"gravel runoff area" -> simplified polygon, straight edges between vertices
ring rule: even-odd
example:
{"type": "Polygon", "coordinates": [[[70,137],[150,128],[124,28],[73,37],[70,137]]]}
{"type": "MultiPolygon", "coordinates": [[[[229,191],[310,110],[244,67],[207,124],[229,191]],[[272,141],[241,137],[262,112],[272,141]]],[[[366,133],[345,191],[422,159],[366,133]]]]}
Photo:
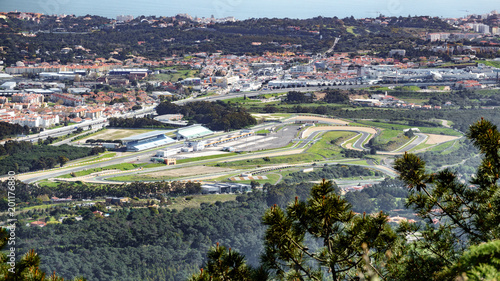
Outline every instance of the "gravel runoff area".
{"type": "Polygon", "coordinates": [[[426,134],[428,137],[426,144],[438,144],[461,138],[462,137],[456,136],[443,135],[433,134],[426,134]]]}

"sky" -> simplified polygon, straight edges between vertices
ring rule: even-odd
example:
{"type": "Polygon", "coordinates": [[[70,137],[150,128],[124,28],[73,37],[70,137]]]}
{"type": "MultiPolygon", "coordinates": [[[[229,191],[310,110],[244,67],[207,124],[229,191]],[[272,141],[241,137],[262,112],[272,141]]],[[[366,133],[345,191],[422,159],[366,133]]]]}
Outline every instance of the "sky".
{"type": "Polygon", "coordinates": [[[484,0],[469,1],[459,0],[421,0],[417,1],[413,0],[312,0],[305,1],[291,0],[180,0],[82,0],[78,1],[70,0],[0,0],[0,11],[9,11],[40,12],[46,14],[53,14],[98,15],[113,18],[120,14],[138,16],[142,15],[171,16],[181,13],[187,13],[193,16],[206,17],[213,15],[217,18],[233,16],[241,20],[251,18],[273,17],[280,18],[309,18],[317,16],[331,17],[336,16],[341,18],[351,16],[357,18],[374,17],[380,14],[392,16],[424,15],[446,17],[460,17],[469,14],[484,14],[500,8],[500,1],[484,0]]]}

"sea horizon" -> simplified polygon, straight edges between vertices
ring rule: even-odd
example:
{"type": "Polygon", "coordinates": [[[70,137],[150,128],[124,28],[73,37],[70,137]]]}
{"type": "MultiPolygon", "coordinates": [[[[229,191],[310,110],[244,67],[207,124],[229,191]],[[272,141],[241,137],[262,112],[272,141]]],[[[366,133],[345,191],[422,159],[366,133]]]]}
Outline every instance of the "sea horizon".
{"type": "Polygon", "coordinates": [[[188,14],[194,17],[211,17],[220,18],[232,16],[239,20],[243,20],[251,18],[286,18],[303,19],[321,16],[343,18],[352,16],[356,18],[376,17],[381,14],[387,16],[404,16],[461,17],[471,14],[485,14],[495,10],[497,4],[482,0],[474,3],[474,8],[464,1],[441,1],[437,3],[430,0],[424,0],[417,2],[413,2],[397,0],[383,0],[379,1],[357,0],[348,2],[336,3],[332,1],[319,0],[307,1],[289,1],[279,0],[270,2],[261,0],[250,1],[236,0],[214,0],[202,2],[198,0],[187,0],[180,2],[174,2],[155,0],[148,0],[140,2],[110,0],[105,2],[94,0],[83,2],[75,2],[68,0],[24,0],[10,1],[2,0],[0,11],[5,12],[15,11],[24,12],[33,12],[51,15],[72,14],[77,16],[92,15],[114,18],[119,15],[146,16],[174,16],[178,14],[188,14]]]}

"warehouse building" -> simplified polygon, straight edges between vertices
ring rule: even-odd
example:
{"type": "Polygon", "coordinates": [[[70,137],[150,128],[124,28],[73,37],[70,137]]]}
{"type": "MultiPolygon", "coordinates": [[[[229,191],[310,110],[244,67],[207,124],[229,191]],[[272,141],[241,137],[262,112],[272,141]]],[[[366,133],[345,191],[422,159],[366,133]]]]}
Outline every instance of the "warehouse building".
{"type": "Polygon", "coordinates": [[[121,139],[122,143],[127,146],[127,151],[141,151],[169,144],[176,141],[168,137],[164,134],[171,132],[172,131],[161,130],[163,131],[154,131],[142,134],[121,139]]]}
{"type": "Polygon", "coordinates": [[[183,139],[187,140],[191,139],[198,138],[214,134],[214,132],[206,128],[199,124],[189,126],[177,130],[176,135],[178,140],[183,139]]]}

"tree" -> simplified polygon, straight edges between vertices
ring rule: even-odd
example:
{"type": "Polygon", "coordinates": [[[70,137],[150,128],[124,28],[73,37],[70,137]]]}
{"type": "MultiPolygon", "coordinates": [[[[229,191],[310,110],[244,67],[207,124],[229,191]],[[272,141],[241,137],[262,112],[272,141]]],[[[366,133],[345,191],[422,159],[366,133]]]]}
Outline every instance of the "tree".
{"type": "Polygon", "coordinates": [[[219,246],[219,242],[217,245],[209,250],[207,257],[207,262],[204,269],[202,267],[200,274],[193,275],[189,280],[194,281],[249,281],[253,280],[258,281],[264,281],[268,279],[267,272],[261,268],[257,269],[254,269],[248,266],[245,261],[244,256],[237,252],[230,249],[227,250],[224,246],[219,246]]]}
{"type": "Polygon", "coordinates": [[[70,160],[65,156],[59,156],[58,158],[58,162],[59,162],[61,167],[70,160]]]}
{"type": "MultiPolygon", "coordinates": [[[[46,277],[46,273],[40,270],[40,258],[34,250],[31,250],[23,256],[19,261],[12,262],[8,255],[4,253],[0,253],[0,279],[7,281],[27,280],[48,281],[63,281],[63,278],[58,277],[54,272],[50,277],[46,277]]],[[[0,249],[3,249],[5,246],[10,245],[8,241],[10,236],[9,231],[3,228],[0,228],[0,249]]],[[[83,281],[86,279],[80,278],[75,278],[74,281],[83,281]]],[[[7,248],[14,249],[8,246],[7,248]]]]}
{"type": "Polygon", "coordinates": [[[377,196],[377,205],[380,210],[388,212],[396,207],[396,201],[394,197],[392,195],[388,194],[379,194],[381,195],[377,196]]]}
{"type": "Polygon", "coordinates": [[[365,275],[370,271],[381,273],[380,263],[384,258],[385,253],[391,249],[393,243],[397,240],[397,236],[386,222],[387,216],[382,213],[371,215],[356,215],[351,209],[350,204],[336,193],[334,186],[331,182],[323,180],[320,184],[314,186],[311,191],[311,197],[305,202],[296,201],[288,206],[285,211],[276,205],[267,211],[263,218],[263,223],[268,226],[265,236],[265,253],[263,257],[263,264],[273,272],[279,279],[316,280],[323,280],[325,275],[334,280],[342,280],[350,278],[357,274],[365,275]],[[311,239],[322,245],[316,249],[307,245],[307,241],[311,239]],[[369,263],[363,257],[366,253],[367,246],[372,252],[369,256],[369,263]],[[306,239],[307,235],[312,238],[306,239]]]}
{"type": "MultiPolygon", "coordinates": [[[[495,125],[486,120],[482,119],[476,123],[470,126],[467,136],[475,147],[483,154],[483,158],[474,178],[468,183],[459,182],[456,175],[448,169],[433,173],[426,172],[425,162],[415,155],[406,153],[400,158],[395,161],[394,168],[400,173],[400,177],[407,184],[409,191],[407,205],[413,207],[421,218],[427,223],[423,229],[413,225],[403,224],[400,231],[406,235],[416,237],[416,231],[421,232],[421,238],[418,243],[403,246],[401,251],[395,259],[400,261],[391,265],[393,272],[400,272],[392,277],[396,280],[431,280],[438,274],[457,277],[461,275],[463,267],[460,260],[466,258],[465,252],[469,247],[474,252],[474,246],[500,239],[500,194],[497,181],[500,177],[500,133],[495,125]],[[414,277],[417,272],[419,277],[414,277]]],[[[496,251],[497,257],[500,250],[497,246],[496,251]]]]}
{"type": "Polygon", "coordinates": [[[469,250],[464,253],[460,258],[457,263],[439,273],[438,278],[443,279],[454,279],[457,275],[457,273],[462,273],[461,275],[473,280],[500,280],[500,240],[496,240],[494,241],[485,243],[475,246],[471,246],[469,250]]]}

